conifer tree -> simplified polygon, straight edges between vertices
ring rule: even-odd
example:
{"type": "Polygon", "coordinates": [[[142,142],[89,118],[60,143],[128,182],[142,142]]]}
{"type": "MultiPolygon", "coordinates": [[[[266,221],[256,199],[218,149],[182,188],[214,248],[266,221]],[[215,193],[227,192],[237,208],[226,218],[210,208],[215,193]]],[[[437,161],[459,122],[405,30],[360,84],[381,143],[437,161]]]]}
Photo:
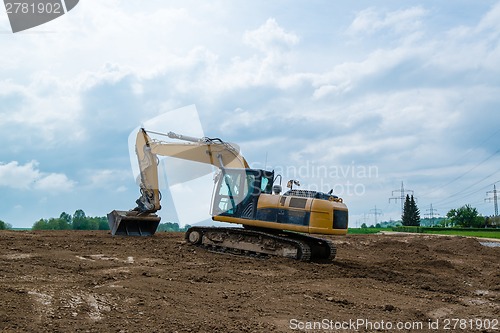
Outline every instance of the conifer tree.
{"type": "Polygon", "coordinates": [[[420,226],[420,213],[418,208],[415,202],[413,195],[411,197],[407,195],[405,200],[403,212],[402,221],[403,226],[420,226]]]}

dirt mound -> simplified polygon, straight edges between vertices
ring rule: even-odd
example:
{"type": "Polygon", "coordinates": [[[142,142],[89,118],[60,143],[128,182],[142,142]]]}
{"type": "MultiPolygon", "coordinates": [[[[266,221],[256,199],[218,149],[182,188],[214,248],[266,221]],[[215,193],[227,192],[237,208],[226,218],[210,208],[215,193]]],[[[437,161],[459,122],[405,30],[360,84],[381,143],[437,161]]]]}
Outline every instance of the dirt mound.
{"type": "MultiPolygon", "coordinates": [[[[473,239],[457,237],[438,237],[423,235],[353,235],[331,239],[338,245],[337,260],[331,263],[303,263],[280,258],[255,259],[209,252],[184,244],[183,234],[162,233],[146,238],[113,238],[106,232],[55,231],[51,232],[16,232],[2,231],[0,235],[2,250],[0,254],[0,331],[13,332],[289,332],[304,328],[334,331],[330,325],[365,319],[365,324],[356,327],[359,332],[394,331],[398,324],[415,325],[406,331],[433,332],[441,331],[429,328],[429,323],[437,323],[443,331],[447,319],[456,318],[463,319],[498,320],[500,312],[500,248],[485,247],[473,239]],[[382,320],[393,325],[393,329],[378,326],[382,320]]],[[[481,329],[485,332],[496,332],[492,329],[481,329]]]]}

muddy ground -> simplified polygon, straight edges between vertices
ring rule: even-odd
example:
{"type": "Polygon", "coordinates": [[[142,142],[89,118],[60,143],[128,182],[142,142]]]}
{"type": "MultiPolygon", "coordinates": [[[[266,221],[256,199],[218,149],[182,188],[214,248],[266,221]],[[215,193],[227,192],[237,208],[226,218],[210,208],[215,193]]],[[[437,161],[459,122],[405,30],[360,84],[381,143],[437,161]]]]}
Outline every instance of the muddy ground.
{"type": "Polygon", "coordinates": [[[338,247],[337,259],[331,263],[304,263],[281,258],[257,259],[213,253],[184,244],[182,233],[161,233],[149,238],[112,238],[108,232],[79,232],[75,231],[33,232],[1,231],[0,239],[0,332],[292,332],[316,326],[316,332],[402,332],[500,332],[500,248],[484,247],[476,239],[417,235],[356,235],[332,238],[338,247]]]}

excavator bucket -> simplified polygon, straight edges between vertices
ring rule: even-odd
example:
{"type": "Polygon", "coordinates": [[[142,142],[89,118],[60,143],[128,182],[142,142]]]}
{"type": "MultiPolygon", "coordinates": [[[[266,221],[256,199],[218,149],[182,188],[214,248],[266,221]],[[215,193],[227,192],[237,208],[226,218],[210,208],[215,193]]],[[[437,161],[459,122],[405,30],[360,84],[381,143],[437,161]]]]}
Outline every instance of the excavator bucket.
{"type": "Polygon", "coordinates": [[[140,215],[137,211],[120,211],[114,210],[108,214],[107,214],[109,226],[113,236],[117,235],[120,236],[150,236],[154,235],[161,219],[157,214],[140,215]]]}

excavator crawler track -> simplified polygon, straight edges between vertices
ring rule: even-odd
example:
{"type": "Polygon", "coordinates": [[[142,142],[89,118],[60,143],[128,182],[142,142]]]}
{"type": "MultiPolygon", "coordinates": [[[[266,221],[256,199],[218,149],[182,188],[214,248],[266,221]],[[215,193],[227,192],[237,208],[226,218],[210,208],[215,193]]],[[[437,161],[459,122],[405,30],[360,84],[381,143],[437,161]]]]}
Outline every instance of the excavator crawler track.
{"type": "Polygon", "coordinates": [[[211,251],[228,253],[253,257],[279,256],[304,261],[330,260],[335,257],[336,249],[333,243],[325,239],[289,232],[266,232],[259,230],[251,230],[239,228],[195,227],[191,227],[186,233],[185,238],[188,243],[211,251]]]}
{"type": "Polygon", "coordinates": [[[318,237],[315,237],[303,234],[296,233],[284,231],[280,232],[296,240],[304,242],[308,245],[311,251],[311,256],[312,260],[316,261],[321,260],[334,260],[336,256],[336,246],[332,241],[318,237]]]}

